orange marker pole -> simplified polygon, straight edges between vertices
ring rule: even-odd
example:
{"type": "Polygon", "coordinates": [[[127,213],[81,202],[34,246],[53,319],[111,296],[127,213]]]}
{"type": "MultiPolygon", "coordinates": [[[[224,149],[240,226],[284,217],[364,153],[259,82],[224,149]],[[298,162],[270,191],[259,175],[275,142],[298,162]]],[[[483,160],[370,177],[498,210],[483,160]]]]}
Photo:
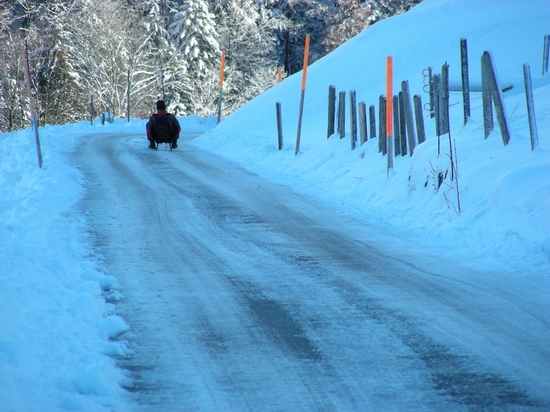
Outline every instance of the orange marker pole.
{"type": "Polygon", "coordinates": [[[226,52],[224,51],[222,52],[221,63],[220,77],[219,90],[218,111],[218,114],[217,123],[219,123],[221,119],[222,98],[223,96],[223,84],[224,78],[225,62],[226,52]]]}
{"type": "Polygon", "coordinates": [[[277,83],[280,83],[282,79],[282,70],[280,67],[278,70],[277,81],[277,83]]]}
{"type": "Polygon", "coordinates": [[[387,59],[386,78],[387,76],[386,91],[386,124],[387,146],[387,170],[393,169],[393,129],[392,125],[393,115],[393,60],[392,56],[388,56],[387,59]]]}
{"type": "Polygon", "coordinates": [[[307,72],[308,60],[309,50],[310,36],[306,35],[305,43],[304,56],[303,69],[302,78],[301,97],[299,111],[298,126],[296,144],[295,151],[295,155],[297,155],[299,151],[300,142],[301,134],[301,130],[303,111],[305,92],[307,72]]]}

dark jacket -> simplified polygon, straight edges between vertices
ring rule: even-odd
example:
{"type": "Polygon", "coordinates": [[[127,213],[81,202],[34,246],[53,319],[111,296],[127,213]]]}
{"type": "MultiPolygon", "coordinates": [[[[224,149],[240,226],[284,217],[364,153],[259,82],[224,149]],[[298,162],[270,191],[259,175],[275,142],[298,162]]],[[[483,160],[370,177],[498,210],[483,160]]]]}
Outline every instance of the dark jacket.
{"type": "Polygon", "coordinates": [[[179,137],[179,134],[181,130],[181,127],[177,119],[173,114],[169,113],[164,110],[158,110],[157,113],[152,115],[146,125],[147,137],[149,141],[154,142],[155,140],[155,127],[157,116],[162,115],[168,115],[168,123],[171,134],[172,139],[176,141],[179,137]]]}

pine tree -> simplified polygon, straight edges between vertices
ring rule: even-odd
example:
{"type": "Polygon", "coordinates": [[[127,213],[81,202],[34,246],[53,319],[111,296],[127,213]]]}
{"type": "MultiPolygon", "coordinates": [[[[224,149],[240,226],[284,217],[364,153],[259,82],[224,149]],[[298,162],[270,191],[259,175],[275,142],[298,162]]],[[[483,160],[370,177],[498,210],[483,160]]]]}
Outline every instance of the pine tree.
{"type": "Polygon", "coordinates": [[[190,74],[203,78],[215,66],[219,52],[219,47],[217,39],[216,41],[217,34],[213,15],[209,12],[207,3],[203,0],[186,0],[180,7],[178,12],[175,14],[173,23],[171,25],[171,34],[175,40],[177,49],[183,55],[189,66],[190,74]]]}
{"type": "Polygon", "coordinates": [[[149,115],[155,101],[161,99],[165,100],[169,110],[181,115],[188,113],[188,108],[184,103],[191,89],[187,75],[188,65],[182,55],[176,50],[176,46],[170,33],[170,22],[172,17],[176,12],[177,2],[170,0],[140,0],[134,5],[139,18],[134,39],[139,38],[139,33],[145,28],[147,35],[133,48],[137,51],[132,59],[132,94],[136,96],[134,105],[141,116],[149,115]]]}
{"type": "Polygon", "coordinates": [[[176,51],[187,67],[189,90],[180,97],[180,102],[186,113],[194,113],[203,112],[205,103],[213,114],[213,108],[207,103],[214,100],[214,89],[210,89],[208,80],[215,78],[214,69],[219,59],[219,46],[216,39],[217,35],[214,18],[208,9],[208,3],[204,0],[185,0],[173,17],[173,21],[170,26],[170,32],[176,51]],[[208,96],[212,97],[209,99],[203,100],[208,96]]]}

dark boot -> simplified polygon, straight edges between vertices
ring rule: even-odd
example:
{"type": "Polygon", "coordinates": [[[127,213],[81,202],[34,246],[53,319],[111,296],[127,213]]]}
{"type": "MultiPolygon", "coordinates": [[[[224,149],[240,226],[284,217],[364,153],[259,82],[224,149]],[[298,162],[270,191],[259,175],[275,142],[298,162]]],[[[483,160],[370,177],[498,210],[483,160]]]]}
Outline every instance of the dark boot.
{"type": "Polygon", "coordinates": [[[173,140],[171,145],[172,149],[178,148],[177,147],[177,140],[173,140]]]}
{"type": "Polygon", "coordinates": [[[154,142],[150,142],[149,147],[151,149],[156,149],[156,146],[154,142]]]}

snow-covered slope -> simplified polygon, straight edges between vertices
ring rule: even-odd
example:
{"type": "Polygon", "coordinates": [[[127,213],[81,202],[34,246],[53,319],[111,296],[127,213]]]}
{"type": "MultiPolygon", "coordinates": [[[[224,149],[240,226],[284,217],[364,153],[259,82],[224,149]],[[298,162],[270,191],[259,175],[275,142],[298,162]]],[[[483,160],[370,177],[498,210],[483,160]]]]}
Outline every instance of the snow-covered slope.
{"type": "Polygon", "coordinates": [[[516,2],[512,0],[473,2],[466,0],[426,0],[405,14],[379,22],[309,67],[299,156],[294,154],[302,73],[292,76],[238,110],[214,129],[195,141],[197,145],[215,151],[264,175],[269,175],[340,205],[343,209],[391,225],[401,227],[435,247],[452,249],[478,264],[498,265],[540,273],[547,264],[550,246],[550,99],[550,76],[542,77],[543,38],[548,31],[550,8],[545,1],[516,2]],[[359,101],[378,107],[378,97],[385,92],[386,56],[393,56],[394,92],[400,89],[402,80],[409,80],[411,94],[420,94],[425,105],[429,99],[424,90],[425,79],[423,71],[431,66],[437,74],[445,62],[449,63],[451,83],[460,84],[460,38],[467,38],[471,84],[481,83],[480,57],[485,49],[492,52],[501,82],[516,85],[505,96],[505,104],[512,133],[511,144],[503,146],[498,124],[488,140],[484,139],[480,93],[472,93],[472,119],[463,127],[462,94],[454,91],[450,97],[451,137],[456,146],[459,173],[458,186],[461,210],[459,215],[456,183],[448,178],[438,193],[434,187],[436,173],[448,170],[449,139],[446,134],[442,139],[442,155],[438,157],[434,121],[424,112],[427,142],[417,148],[413,157],[396,157],[392,175],[387,178],[386,161],[378,152],[378,139],[371,140],[354,151],[350,150],[349,112],[346,113],[347,137],[342,141],[335,135],[326,141],[328,85],[334,85],[337,92],[355,90],[359,101]],[[523,63],[531,64],[540,146],[531,153],[523,81],[523,63]],[[275,115],[275,102],[282,103],[285,147],[283,151],[276,151],[277,133],[275,115]]]}

